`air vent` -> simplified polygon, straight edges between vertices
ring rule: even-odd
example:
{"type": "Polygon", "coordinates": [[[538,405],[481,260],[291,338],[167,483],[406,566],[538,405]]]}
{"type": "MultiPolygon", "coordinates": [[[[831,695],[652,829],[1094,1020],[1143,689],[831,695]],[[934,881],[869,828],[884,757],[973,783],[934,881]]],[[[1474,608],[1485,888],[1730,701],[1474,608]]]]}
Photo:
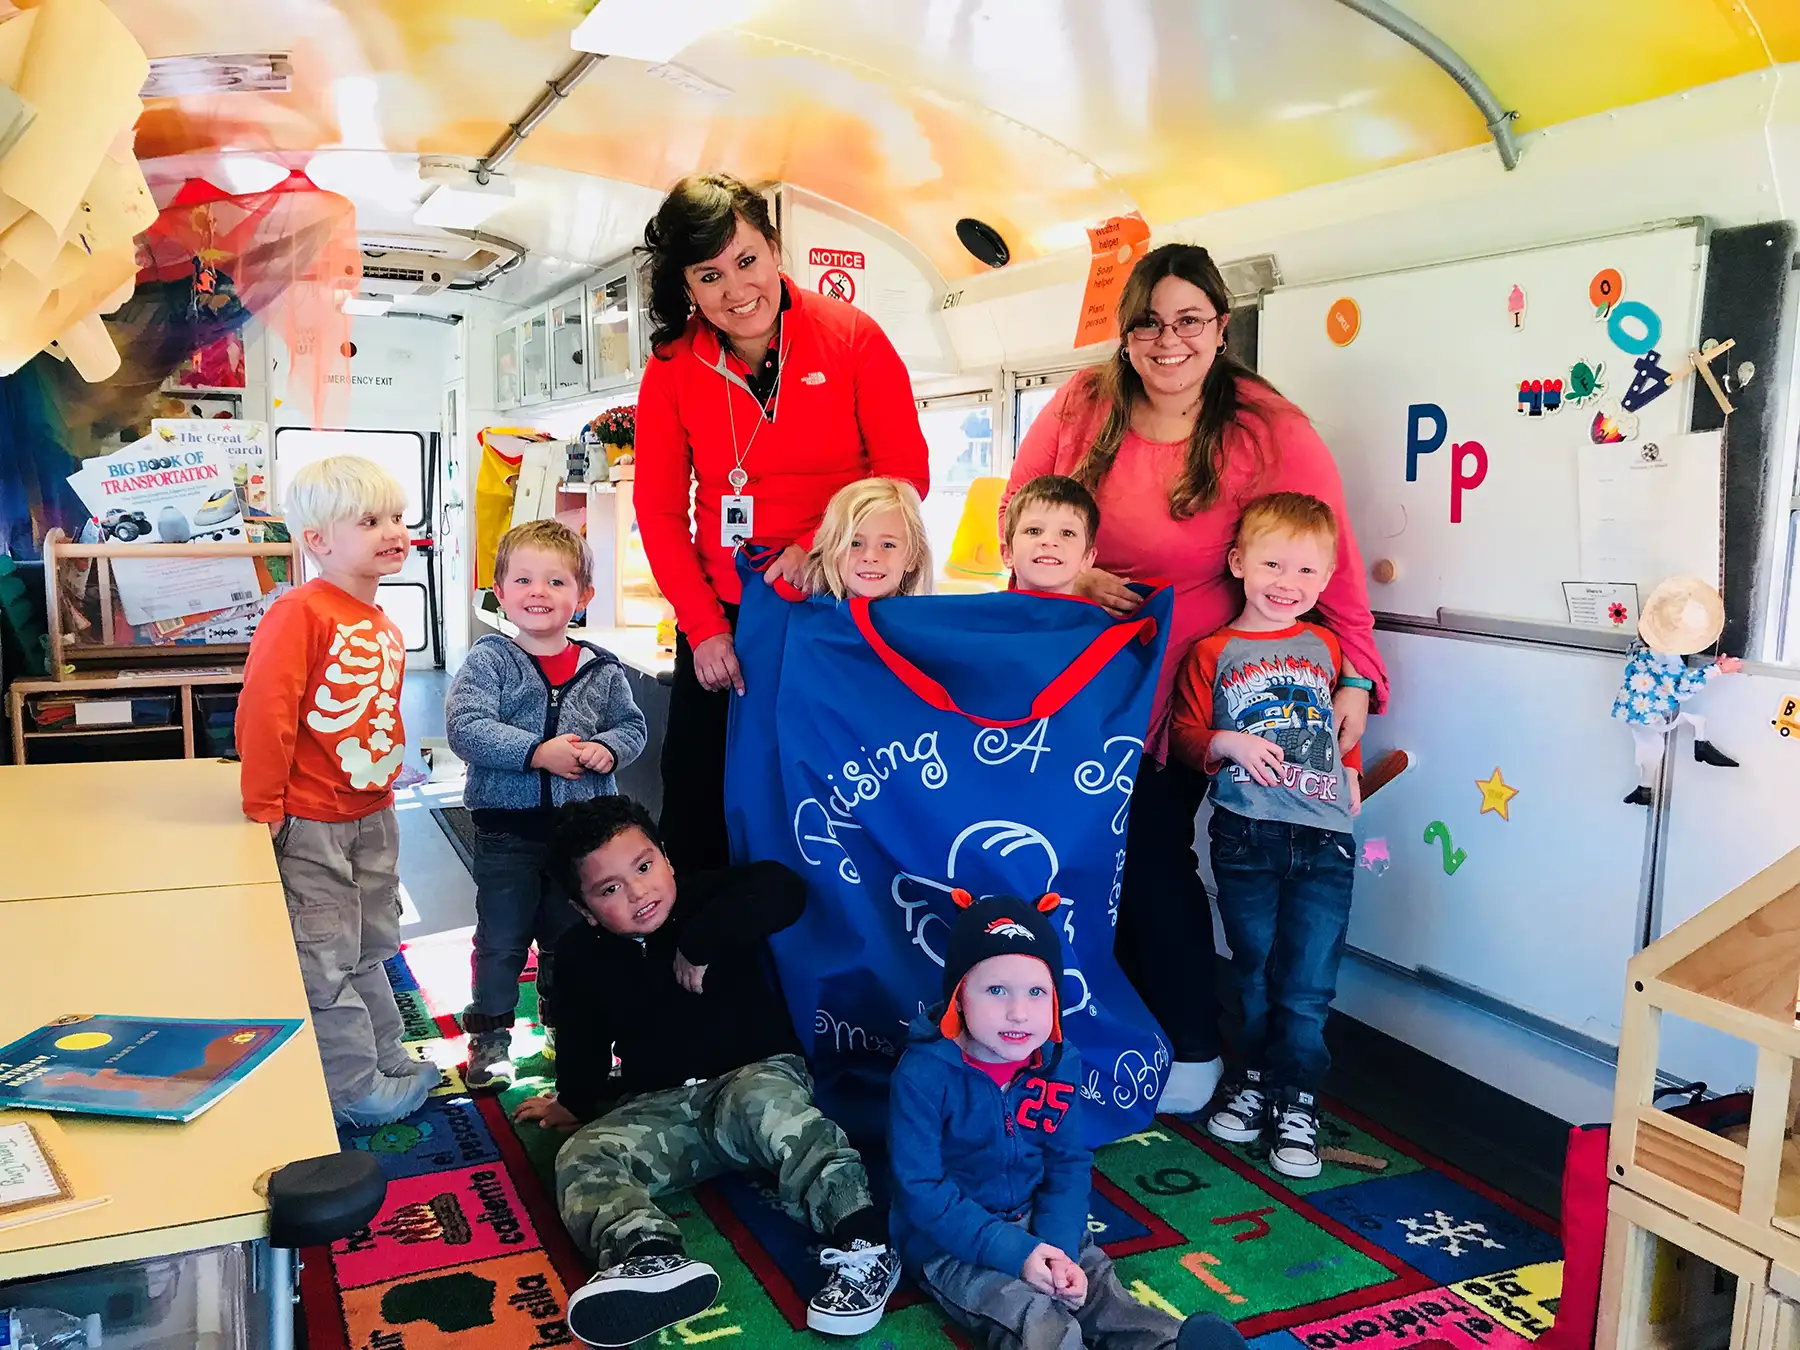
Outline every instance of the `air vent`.
{"type": "Polygon", "coordinates": [[[514,260],[522,250],[517,246],[491,236],[372,236],[361,238],[362,287],[365,292],[397,296],[428,296],[454,283],[470,281],[514,260]]]}
{"type": "Polygon", "coordinates": [[[442,273],[434,271],[428,273],[424,269],[414,268],[370,265],[366,262],[361,273],[365,281],[388,280],[420,284],[428,282],[441,285],[444,279],[442,273]]]}
{"type": "Polygon", "coordinates": [[[151,60],[149,76],[140,93],[143,99],[213,95],[233,93],[289,93],[292,88],[291,56],[287,53],[238,53],[167,57],[151,60]]]}

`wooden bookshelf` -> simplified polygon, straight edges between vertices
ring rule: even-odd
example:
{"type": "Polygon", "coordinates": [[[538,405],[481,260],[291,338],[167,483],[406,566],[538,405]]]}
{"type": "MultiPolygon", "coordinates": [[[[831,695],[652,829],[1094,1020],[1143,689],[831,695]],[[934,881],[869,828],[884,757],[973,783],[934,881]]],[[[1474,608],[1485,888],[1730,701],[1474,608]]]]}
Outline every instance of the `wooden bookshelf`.
{"type": "Polygon", "coordinates": [[[117,620],[112,566],[117,562],[234,558],[286,558],[290,583],[299,584],[302,546],[296,541],[256,543],[77,544],[53,528],[43,546],[51,672],[48,678],[15,680],[8,689],[7,701],[14,763],[27,764],[31,748],[58,740],[89,741],[101,752],[110,739],[126,735],[180,735],[184,758],[195,757],[197,729],[195,689],[240,686],[248,643],[134,643],[117,620]],[[145,725],[102,724],[45,728],[30,725],[26,704],[47,695],[103,696],[113,698],[169,696],[177,703],[172,721],[145,725]],[[82,580],[78,598],[64,590],[65,570],[81,562],[94,564],[94,576],[82,580]],[[91,587],[97,589],[98,613],[91,618],[80,613],[91,587]]]}

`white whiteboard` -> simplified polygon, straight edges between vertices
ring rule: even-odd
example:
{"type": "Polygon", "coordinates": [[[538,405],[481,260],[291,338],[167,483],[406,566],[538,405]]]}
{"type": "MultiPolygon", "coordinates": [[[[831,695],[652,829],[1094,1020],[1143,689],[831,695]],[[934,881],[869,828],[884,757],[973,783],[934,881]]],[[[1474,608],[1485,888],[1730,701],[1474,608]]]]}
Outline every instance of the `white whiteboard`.
{"type": "Polygon", "coordinates": [[[1363,753],[1371,765],[1390,749],[1407,750],[1415,765],[1372,798],[1355,827],[1359,845],[1384,840],[1392,862],[1381,877],[1359,867],[1349,933],[1350,945],[1410,970],[1432,971],[1599,1041],[1617,1044],[1626,963],[1633,952],[1649,811],[1621,801],[1636,781],[1630,733],[1607,715],[1623,667],[1617,656],[1380,631],[1377,640],[1392,682],[1391,712],[1371,719],[1363,753]],[[1517,791],[1506,819],[1482,811],[1478,782],[1497,769],[1517,791]],[[1433,821],[1442,821],[1466,858],[1452,875],[1444,873],[1442,847],[1422,837],[1433,821]]]}
{"type": "MultiPolygon", "coordinates": [[[[1661,495],[1676,518],[1667,527],[1641,531],[1642,547],[1625,566],[1633,575],[1584,575],[1580,468],[1595,412],[1615,402],[1633,380],[1635,358],[1616,347],[1590,299],[1590,282],[1606,267],[1623,275],[1625,300],[1646,303],[1662,321],[1661,365],[1670,372],[1695,344],[1704,251],[1694,227],[1678,228],[1314,286],[1279,288],[1265,298],[1259,334],[1259,369],[1316,422],[1343,475],[1350,518],[1366,563],[1389,558],[1400,566],[1396,582],[1369,586],[1376,611],[1434,617],[1440,607],[1566,623],[1564,581],[1635,582],[1641,595],[1671,572],[1718,576],[1717,439],[1681,440],[1696,380],[1684,378],[1639,411],[1637,441],[1604,449],[1627,459],[1648,444],[1685,448],[1661,495]],[[1521,379],[1568,379],[1576,362],[1604,363],[1605,388],[1593,402],[1535,418],[1517,412],[1521,379]],[[1440,448],[1416,456],[1416,479],[1407,481],[1409,408],[1428,404],[1441,408],[1448,427],[1440,448]],[[1480,486],[1461,493],[1461,522],[1450,522],[1454,447],[1474,442],[1485,450],[1487,469],[1480,486]],[[1360,332],[1348,346],[1336,346],[1327,336],[1327,312],[1343,296],[1360,308],[1360,332]],[[1526,306],[1517,328],[1507,306],[1515,284],[1523,291],[1526,306]]],[[[1461,456],[1464,477],[1475,477],[1476,455],[1461,456]]],[[[1419,417],[1422,436],[1435,429],[1434,419],[1419,417]]],[[[1598,509],[1598,492],[1589,490],[1589,516],[1598,509]]]]}

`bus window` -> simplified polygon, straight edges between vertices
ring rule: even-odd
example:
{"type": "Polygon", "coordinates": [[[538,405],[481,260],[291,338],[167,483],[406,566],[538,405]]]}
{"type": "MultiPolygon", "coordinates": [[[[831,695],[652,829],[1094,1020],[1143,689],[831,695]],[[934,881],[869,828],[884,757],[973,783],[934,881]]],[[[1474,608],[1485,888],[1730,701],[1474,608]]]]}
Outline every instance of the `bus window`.
{"type": "Polygon", "coordinates": [[[967,499],[969,483],[996,472],[993,439],[992,412],[986,393],[939,402],[933,400],[920,410],[920,423],[929,448],[930,491],[923,505],[923,516],[936,567],[941,569],[948,556],[967,499]]]}
{"type": "Polygon", "coordinates": [[[1040,385],[1032,388],[1021,388],[1016,395],[1015,435],[1015,447],[1022,442],[1033,421],[1050,401],[1063,381],[1059,379],[1056,383],[1040,385]]]}

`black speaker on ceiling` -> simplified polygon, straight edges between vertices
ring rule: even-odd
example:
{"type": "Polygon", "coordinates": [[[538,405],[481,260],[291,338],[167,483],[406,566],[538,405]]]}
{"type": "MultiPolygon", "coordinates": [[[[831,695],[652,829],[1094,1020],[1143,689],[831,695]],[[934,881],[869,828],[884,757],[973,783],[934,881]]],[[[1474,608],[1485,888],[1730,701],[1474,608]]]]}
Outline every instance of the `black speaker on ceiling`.
{"type": "Polygon", "coordinates": [[[960,242],[979,261],[992,268],[1004,267],[1010,260],[1010,251],[1004,239],[992,226],[974,218],[962,218],[957,221],[955,229],[960,242]]]}

